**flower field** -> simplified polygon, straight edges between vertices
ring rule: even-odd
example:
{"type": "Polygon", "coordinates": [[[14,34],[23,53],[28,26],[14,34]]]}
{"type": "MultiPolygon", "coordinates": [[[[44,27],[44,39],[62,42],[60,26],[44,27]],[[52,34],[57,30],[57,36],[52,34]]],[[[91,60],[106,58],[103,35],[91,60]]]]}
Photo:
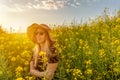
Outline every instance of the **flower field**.
{"type": "MultiPolygon", "coordinates": [[[[60,53],[60,56],[59,65],[56,72],[54,80],[120,80],[120,16],[116,17],[109,17],[105,18],[99,17],[94,20],[91,20],[91,22],[89,25],[88,23],[80,25],[81,24],[75,24],[56,26],[56,27],[52,29],[52,31],[51,35],[55,38],[56,42],[56,45],[60,53]]],[[[0,80],[34,80],[34,77],[30,75],[29,70],[29,64],[31,57],[32,53],[31,52],[34,45],[28,38],[26,34],[27,33],[6,33],[0,32],[0,80]]]]}

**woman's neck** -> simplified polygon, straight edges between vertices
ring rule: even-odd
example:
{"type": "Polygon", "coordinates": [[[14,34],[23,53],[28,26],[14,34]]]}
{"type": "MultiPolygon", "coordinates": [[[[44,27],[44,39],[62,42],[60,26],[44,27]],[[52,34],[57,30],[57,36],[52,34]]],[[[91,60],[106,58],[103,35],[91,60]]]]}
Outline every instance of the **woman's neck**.
{"type": "Polygon", "coordinates": [[[40,50],[43,51],[44,51],[44,44],[42,43],[40,43],[40,50]]]}

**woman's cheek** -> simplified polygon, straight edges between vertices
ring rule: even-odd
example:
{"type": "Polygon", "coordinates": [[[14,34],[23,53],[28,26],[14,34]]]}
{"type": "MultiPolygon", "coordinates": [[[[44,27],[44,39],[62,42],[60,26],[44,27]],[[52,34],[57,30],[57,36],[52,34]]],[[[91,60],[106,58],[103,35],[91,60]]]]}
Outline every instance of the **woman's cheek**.
{"type": "Polygon", "coordinates": [[[43,36],[39,39],[39,43],[41,43],[45,42],[45,37],[43,36]]]}

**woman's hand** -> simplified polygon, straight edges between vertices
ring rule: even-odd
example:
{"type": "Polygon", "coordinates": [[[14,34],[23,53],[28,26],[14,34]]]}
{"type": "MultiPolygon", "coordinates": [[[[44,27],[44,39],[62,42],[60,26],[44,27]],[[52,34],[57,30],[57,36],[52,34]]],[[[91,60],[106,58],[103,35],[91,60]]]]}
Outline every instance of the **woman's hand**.
{"type": "Polygon", "coordinates": [[[52,80],[53,76],[54,78],[54,73],[58,65],[58,63],[48,63],[47,66],[46,71],[42,72],[39,71],[35,69],[33,62],[32,60],[30,63],[30,73],[35,76],[38,77],[45,77],[46,79],[47,80],[52,80]]]}
{"type": "Polygon", "coordinates": [[[41,72],[35,69],[35,68],[32,60],[30,63],[30,73],[35,76],[38,77],[44,77],[44,72],[41,72]]]}
{"type": "Polygon", "coordinates": [[[41,72],[35,69],[34,64],[33,66],[33,61],[31,61],[30,64],[30,73],[35,76],[38,77],[44,77],[48,80],[52,80],[53,76],[54,78],[54,73],[57,67],[58,63],[48,63],[46,70],[47,71],[41,72]]]}
{"type": "Polygon", "coordinates": [[[54,75],[54,71],[49,71],[51,70],[45,72],[46,74],[45,78],[48,80],[52,80],[52,79],[54,75]]]}

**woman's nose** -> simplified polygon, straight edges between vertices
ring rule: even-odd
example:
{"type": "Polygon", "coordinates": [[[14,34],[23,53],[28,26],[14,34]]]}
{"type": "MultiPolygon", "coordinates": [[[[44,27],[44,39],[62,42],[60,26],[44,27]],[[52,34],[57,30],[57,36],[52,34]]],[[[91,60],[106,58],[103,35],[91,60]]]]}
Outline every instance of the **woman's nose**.
{"type": "Polygon", "coordinates": [[[38,34],[37,33],[37,37],[40,37],[42,35],[38,34]]]}

